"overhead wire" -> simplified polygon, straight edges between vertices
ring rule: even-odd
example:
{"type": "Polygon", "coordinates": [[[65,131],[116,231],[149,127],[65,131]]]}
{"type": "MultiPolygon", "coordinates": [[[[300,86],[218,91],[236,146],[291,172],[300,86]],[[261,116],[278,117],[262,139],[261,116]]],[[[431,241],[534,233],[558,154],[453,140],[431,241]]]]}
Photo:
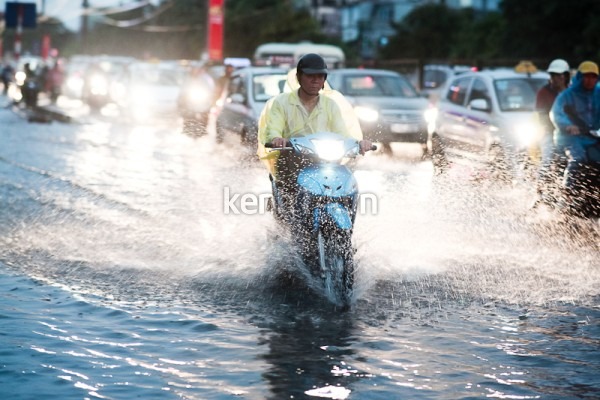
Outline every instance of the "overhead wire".
{"type": "Polygon", "coordinates": [[[127,20],[118,20],[104,15],[100,21],[102,23],[119,28],[132,29],[149,32],[157,32],[161,33],[168,32],[183,32],[203,29],[202,25],[184,25],[176,26],[154,25],[146,25],[147,22],[157,17],[175,5],[175,0],[170,0],[172,1],[162,3],[157,9],[140,17],[127,20]]]}

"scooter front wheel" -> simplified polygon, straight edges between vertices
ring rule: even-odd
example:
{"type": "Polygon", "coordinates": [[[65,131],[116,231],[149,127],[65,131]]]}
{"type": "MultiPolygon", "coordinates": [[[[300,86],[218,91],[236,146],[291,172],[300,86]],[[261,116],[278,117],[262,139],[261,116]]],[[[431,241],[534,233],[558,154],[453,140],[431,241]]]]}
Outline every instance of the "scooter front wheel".
{"type": "Polygon", "coordinates": [[[325,294],[333,301],[341,304],[346,308],[350,306],[354,281],[354,269],[350,234],[343,232],[325,232],[320,230],[317,237],[318,263],[321,275],[323,279],[325,294]]]}

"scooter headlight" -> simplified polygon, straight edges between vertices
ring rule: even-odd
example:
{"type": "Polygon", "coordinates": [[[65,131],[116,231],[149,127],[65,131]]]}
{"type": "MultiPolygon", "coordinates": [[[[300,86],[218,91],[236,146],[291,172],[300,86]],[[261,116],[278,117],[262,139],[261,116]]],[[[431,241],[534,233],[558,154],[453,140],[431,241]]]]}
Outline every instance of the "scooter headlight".
{"type": "Polygon", "coordinates": [[[15,75],[15,80],[18,86],[22,86],[23,85],[26,78],[26,73],[22,71],[18,71],[15,75]]]}
{"type": "Polygon", "coordinates": [[[513,131],[520,145],[527,148],[534,145],[540,140],[542,132],[540,125],[534,122],[526,122],[524,123],[516,124],[513,129],[513,131]]]}
{"type": "Polygon", "coordinates": [[[340,140],[312,140],[316,152],[318,157],[324,160],[329,161],[333,161],[338,160],[343,158],[345,154],[344,147],[344,142],[340,140]]]}
{"type": "Polygon", "coordinates": [[[193,105],[198,106],[202,105],[210,101],[210,94],[208,90],[202,86],[197,85],[190,88],[187,94],[188,101],[193,105]]]}

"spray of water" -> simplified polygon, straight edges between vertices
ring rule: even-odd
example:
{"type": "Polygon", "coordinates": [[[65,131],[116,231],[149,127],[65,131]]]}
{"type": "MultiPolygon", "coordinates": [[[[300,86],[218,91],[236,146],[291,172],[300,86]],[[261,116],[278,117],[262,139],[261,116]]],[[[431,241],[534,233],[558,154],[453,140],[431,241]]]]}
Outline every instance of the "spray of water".
{"type": "MultiPolygon", "coordinates": [[[[295,274],[302,270],[291,246],[273,236],[276,226],[270,214],[238,215],[224,213],[223,187],[237,193],[269,193],[270,187],[266,172],[253,158],[253,151],[216,144],[211,137],[196,138],[139,128],[125,136],[91,127],[78,138],[81,147],[65,161],[69,165],[61,172],[52,172],[52,168],[11,166],[23,179],[13,185],[9,196],[23,200],[15,208],[4,243],[3,260],[23,265],[46,276],[102,282],[108,287],[146,280],[168,292],[191,282],[197,286],[248,288],[264,293],[278,285],[281,269],[295,274]]],[[[354,302],[393,298],[415,303],[420,296],[434,296],[437,301],[478,300],[544,304],[554,302],[584,302],[597,295],[600,279],[598,264],[598,226],[588,221],[564,221],[559,216],[532,214],[528,209],[530,188],[483,181],[473,172],[457,168],[443,176],[435,177],[430,163],[372,154],[357,162],[356,169],[361,191],[377,196],[377,212],[358,214],[354,235],[357,275],[354,302]]],[[[302,284],[316,289],[305,273],[302,284]]],[[[304,290],[304,286],[292,286],[292,290],[304,290]]]]}

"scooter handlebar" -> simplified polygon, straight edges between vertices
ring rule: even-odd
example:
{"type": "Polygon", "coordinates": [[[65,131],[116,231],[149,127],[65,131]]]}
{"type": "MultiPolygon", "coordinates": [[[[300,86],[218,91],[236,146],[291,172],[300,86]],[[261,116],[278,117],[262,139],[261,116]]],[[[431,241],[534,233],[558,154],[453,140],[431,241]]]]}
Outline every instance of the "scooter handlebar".
{"type": "MultiPolygon", "coordinates": [[[[265,143],[264,146],[266,148],[272,149],[275,148],[271,142],[267,142],[269,143],[265,143]]],[[[375,145],[373,144],[369,150],[372,151],[376,151],[378,149],[377,145],[375,145]]],[[[284,147],[282,148],[278,148],[281,149],[285,149],[288,147],[284,147]]]]}

